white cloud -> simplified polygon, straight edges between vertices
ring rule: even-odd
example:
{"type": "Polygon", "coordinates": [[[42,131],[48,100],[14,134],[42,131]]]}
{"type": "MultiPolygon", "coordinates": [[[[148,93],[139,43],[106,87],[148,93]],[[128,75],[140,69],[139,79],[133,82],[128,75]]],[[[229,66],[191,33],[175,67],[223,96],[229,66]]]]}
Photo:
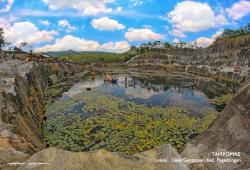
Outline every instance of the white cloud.
{"type": "Polygon", "coordinates": [[[180,43],[180,40],[175,38],[173,41],[173,43],[177,43],[175,44],[180,43]]]}
{"type": "Polygon", "coordinates": [[[58,26],[63,27],[61,28],[66,28],[66,32],[71,32],[77,29],[75,28],[77,27],[72,26],[67,20],[61,20],[58,22],[58,26]]]}
{"type": "Polygon", "coordinates": [[[222,13],[225,13],[223,11],[220,15],[219,13],[215,18],[215,22],[216,24],[221,26],[226,25],[230,24],[229,23],[227,19],[222,13]]]}
{"type": "Polygon", "coordinates": [[[6,16],[0,17],[0,27],[6,29],[10,28],[13,22],[14,23],[15,22],[17,18],[11,15],[6,16]]]}
{"type": "Polygon", "coordinates": [[[238,2],[234,4],[233,4],[231,8],[226,9],[226,11],[230,17],[231,17],[235,20],[241,19],[243,17],[249,14],[250,14],[250,1],[248,0],[242,0],[238,2]]]}
{"type": "Polygon", "coordinates": [[[137,89],[133,88],[126,88],[125,93],[127,93],[125,94],[134,98],[147,99],[151,98],[151,97],[160,93],[162,92],[155,92],[154,90],[150,89],[150,90],[139,87],[135,88],[137,89]]]}
{"type": "Polygon", "coordinates": [[[118,12],[122,11],[123,7],[120,6],[116,8],[116,12],[118,12]]]}
{"type": "Polygon", "coordinates": [[[65,27],[70,26],[69,22],[66,20],[60,20],[58,23],[59,26],[61,27],[65,27]]]}
{"type": "Polygon", "coordinates": [[[101,44],[100,51],[113,52],[118,53],[122,53],[128,51],[130,49],[130,45],[127,43],[129,42],[123,41],[119,42],[109,42],[102,45],[101,44]]]}
{"type": "Polygon", "coordinates": [[[129,41],[139,41],[154,40],[158,40],[166,38],[164,36],[164,35],[159,34],[154,32],[150,29],[148,28],[138,29],[130,28],[125,34],[125,38],[129,41]]]}
{"type": "Polygon", "coordinates": [[[0,27],[5,28],[7,28],[11,26],[9,20],[8,20],[4,18],[0,18],[0,27]]]}
{"type": "Polygon", "coordinates": [[[81,39],[82,38],[75,37],[71,35],[67,35],[60,39],[56,39],[56,40],[55,44],[51,45],[47,45],[43,47],[37,49],[37,51],[41,52],[48,51],[65,51],[69,50],[80,51],[103,51],[108,52],[121,53],[126,51],[129,50],[130,47],[128,43],[124,41],[118,42],[111,42],[100,45],[97,41],[81,39]]]}
{"type": "Polygon", "coordinates": [[[77,10],[84,15],[97,15],[101,13],[108,13],[113,11],[113,9],[112,8],[108,8],[107,5],[112,3],[116,0],[43,0],[43,2],[47,4],[52,9],[59,9],[68,8],[72,8],[77,10]]]}
{"type": "Polygon", "coordinates": [[[215,41],[211,38],[204,37],[200,37],[195,40],[195,41],[197,45],[197,46],[202,47],[207,47],[213,43],[215,41]]]}
{"type": "Polygon", "coordinates": [[[142,5],[143,4],[143,0],[130,0],[130,1],[133,5],[134,6],[142,5]]]}
{"type": "Polygon", "coordinates": [[[181,38],[185,38],[186,36],[181,30],[176,29],[172,30],[171,34],[172,33],[174,36],[181,38]]]}
{"type": "Polygon", "coordinates": [[[48,45],[38,49],[38,51],[65,51],[69,50],[82,51],[96,51],[94,50],[98,49],[99,45],[96,41],[92,41],[81,39],[77,37],[75,37],[71,35],[67,35],[60,39],[56,39],[56,41],[54,45],[48,45]]]}
{"type": "Polygon", "coordinates": [[[185,32],[196,32],[219,26],[224,25],[228,23],[225,17],[224,17],[222,13],[221,13],[216,16],[214,12],[211,8],[207,3],[203,3],[191,1],[184,1],[177,4],[174,10],[169,13],[168,14],[169,21],[173,24],[173,29],[172,33],[176,36],[181,38],[185,37],[185,32]]]}
{"type": "Polygon", "coordinates": [[[0,12],[5,13],[9,12],[14,2],[14,0],[2,0],[0,1],[4,3],[5,1],[6,3],[6,5],[4,7],[0,8],[0,12]]]}
{"type": "Polygon", "coordinates": [[[91,23],[93,27],[94,28],[100,30],[111,30],[111,31],[124,29],[126,27],[122,24],[121,24],[117,21],[113,19],[111,19],[108,17],[104,17],[97,19],[93,19],[91,22],[91,23]]]}
{"type": "Polygon", "coordinates": [[[42,31],[37,28],[33,23],[29,22],[18,22],[16,23],[15,23],[7,29],[5,29],[5,34],[4,36],[6,37],[7,41],[15,45],[21,45],[19,44],[25,41],[29,44],[36,44],[42,42],[48,42],[54,39],[52,37],[58,33],[55,31],[42,31]]]}
{"type": "Polygon", "coordinates": [[[47,20],[39,20],[40,23],[46,26],[49,26],[50,24],[51,23],[47,20]]]}
{"type": "Polygon", "coordinates": [[[195,40],[196,44],[200,47],[207,47],[213,43],[216,39],[218,37],[224,32],[220,30],[221,31],[217,31],[211,38],[204,37],[200,37],[195,40]]]}

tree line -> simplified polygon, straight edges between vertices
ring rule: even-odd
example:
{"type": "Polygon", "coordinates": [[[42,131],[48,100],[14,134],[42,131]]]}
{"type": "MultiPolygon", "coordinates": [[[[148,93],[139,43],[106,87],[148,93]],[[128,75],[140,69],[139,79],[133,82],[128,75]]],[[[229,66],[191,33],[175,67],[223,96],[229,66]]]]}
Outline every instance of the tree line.
{"type": "Polygon", "coordinates": [[[250,24],[249,22],[246,26],[242,27],[241,27],[238,29],[232,30],[234,29],[225,29],[223,33],[222,32],[221,36],[218,37],[217,40],[227,38],[232,38],[242,36],[249,34],[250,34],[250,24]]]}
{"type": "MultiPolygon", "coordinates": [[[[198,45],[195,41],[191,42],[183,42],[173,43],[157,41],[155,41],[153,42],[143,43],[139,46],[131,46],[130,52],[131,51],[136,51],[137,53],[138,54],[150,51],[159,51],[162,49],[170,49],[181,48],[198,49],[203,47],[198,46],[198,45]]],[[[232,30],[234,29],[225,29],[224,32],[215,40],[218,40],[226,38],[232,38],[242,36],[249,34],[250,34],[250,23],[247,24],[247,25],[238,29],[232,30]]]]}

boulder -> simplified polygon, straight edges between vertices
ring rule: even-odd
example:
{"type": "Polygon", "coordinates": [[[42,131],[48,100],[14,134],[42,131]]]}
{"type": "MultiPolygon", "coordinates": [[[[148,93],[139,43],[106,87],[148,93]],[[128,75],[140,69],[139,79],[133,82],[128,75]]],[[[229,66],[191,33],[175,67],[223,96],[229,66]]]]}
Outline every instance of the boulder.
{"type": "Polygon", "coordinates": [[[171,163],[171,158],[180,158],[178,152],[170,145],[164,145],[160,147],[141,153],[133,155],[127,155],[120,153],[114,153],[104,150],[99,150],[91,152],[80,152],[76,153],[68,151],[61,150],[56,148],[49,148],[35,154],[31,158],[26,161],[26,164],[19,167],[19,170],[53,170],[57,169],[78,170],[137,170],[188,170],[187,164],[181,163],[171,163]],[[29,163],[39,163],[37,164],[27,164],[29,163]],[[45,164],[38,164],[43,163],[45,164]]]}
{"type": "Polygon", "coordinates": [[[200,164],[194,163],[189,164],[190,169],[202,169],[229,170],[249,168],[250,166],[250,84],[248,84],[230,101],[220,115],[210,127],[203,133],[196,138],[193,143],[187,145],[181,154],[183,158],[216,158],[214,159],[220,158],[239,159],[242,161],[238,163],[222,163],[218,162],[212,163],[204,163],[200,164]],[[235,153],[240,152],[240,156],[214,156],[212,152],[223,153],[235,153]]]}

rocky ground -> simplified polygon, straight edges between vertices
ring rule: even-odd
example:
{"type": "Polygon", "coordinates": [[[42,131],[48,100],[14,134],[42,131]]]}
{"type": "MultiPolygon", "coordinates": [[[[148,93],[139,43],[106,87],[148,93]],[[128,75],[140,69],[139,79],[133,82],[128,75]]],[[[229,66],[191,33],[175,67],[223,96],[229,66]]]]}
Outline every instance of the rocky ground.
{"type": "Polygon", "coordinates": [[[95,170],[109,170],[113,169],[118,170],[130,170],[128,169],[140,170],[189,170],[188,166],[184,163],[173,163],[159,162],[161,158],[163,162],[164,161],[169,160],[173,157],[180,158],[178,152],[170,145],[165,145],[158,148],[141,153],[130,156],[120,153],[114,153],[103,150],[99,150],[91,152],[81,153],[77,153],[66,151],[61,150],[54,148],[49,148],[42,151],[32,156],[26,163],[31,162],[45,162],[49,164],[43,165],[23,165],[18,169],[45,169],[52,170],[62,167],[62,169],[95,170]]]}

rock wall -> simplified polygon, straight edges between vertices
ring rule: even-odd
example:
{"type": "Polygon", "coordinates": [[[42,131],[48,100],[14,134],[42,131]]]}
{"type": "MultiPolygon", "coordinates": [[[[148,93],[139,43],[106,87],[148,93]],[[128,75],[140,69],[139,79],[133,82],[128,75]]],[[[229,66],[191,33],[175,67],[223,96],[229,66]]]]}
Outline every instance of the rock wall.
{"type": "MultiPolygon", "coordinates": [[[[250,168],[250,84],[249,84],[244,88],[234,97],[232,101],[228,103],[226,107],[212,125],[205,132],[198,136],[192,144],[187,145],[187,147],[182,151],[181,155],[186,158],[213,158],[217,159],[218,158],[212,155],[211,156],[211,152],[240,152],[240,157],[236,156],[231,158],[237,159],[241,159],[241,163],[205,163],[199,164],[195,163],[188,165],[192,169],[205,169],[228,170],[250,168]]],[[[219,158],[224,158],[220,156],[219,158]]]]}
{"type": "Polygon", "coordinates": [[[45,148],[41,128],[44,117],[44,92],[47,87],[55,82],[65,80],[71,77],[76,73],[82,71],[82,67],[79,65],[74,65],[59,63],[45,63],[29,62],[25,62],[21,60],[14,60],[5,60],[0,62],[0,75],[1,79],[0,88],[0,130],[9,130],[21,136],[25,141],[29,147],[25,147],[27,153],[28,152],[33,153],[45,148]],[[51,77],[54,77],[55,80],[52,80],[51,77]]]}
{"type": "Polygon", "coordinates": [[[246,37],[241,37],[230,39],[217,41],[207,48],[201,49],[197,49],[179,48],[167,50],[162,50],[162,52],[155,53],[143,54],[137,56],[131,59],[128,63],[167,63],[172,62],[187,65],[185,64],[212,65],[210,66],[226,64],[229,65],[239,65],[243,67],[250,67],[250,36],[244,36],[246,37]]]}
{"type": "Polygon", "coordinates": [[[219,40],[213,43],[214,44],[208,47],[209,48],[201,49],[178,49],[174,51],[173,56],[174,62],[182,64],[191,64],[212,65],[210,66],[216,65],[220,65],[224,64],[231,65],[239,65],[243,67],[250,67],[250,36],[244,36],[246,37],[242,37],[224,40],[219,40]]]}
{"type": "Polygon", "coordinates": [[[2,121],[8,123],[12,125],[15,132],[23,137],[36,148],[40,149],[44,148],[41,130],[41,123],[43,119],[43,96],[45,88],[48,86],[48,81],[49,75],[47,70],[45,66],[41,66],[34,63],[30,63],[25,66],[30,67],[30,70],[23,76],[17,74],[9,80],[9,78],[3,80],[3,91],[0,95],[3,100],[1,104],[1,117],[2,121]],[[6,92],[6,91],[10,87],[13,89],[6,92]]]}

